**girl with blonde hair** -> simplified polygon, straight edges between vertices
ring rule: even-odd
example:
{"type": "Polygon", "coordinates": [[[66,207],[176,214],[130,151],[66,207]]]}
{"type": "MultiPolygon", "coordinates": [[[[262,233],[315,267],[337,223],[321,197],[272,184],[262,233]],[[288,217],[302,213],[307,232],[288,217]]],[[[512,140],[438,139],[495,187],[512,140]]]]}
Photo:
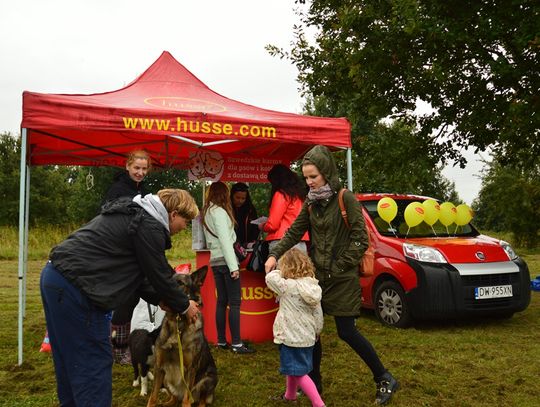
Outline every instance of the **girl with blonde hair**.
{"type": "Polygon", "coordinates": [[[280,372],[286,376],[286,392],[272,399],[291,401],[296,400],[298,387],[302,390],[310,400],[313,407],[323,407],[324,405],[316,386],[308,374],[313,369],[313,347],[323,328],[323,315],[321,305],[322,291],[315,277],[314,267],[309,257],[302,251],[296,248],[292,248],[281,257],[279,263],[280,270],[274,270],[267,273],[265,278],[268,287],[278,295],[279,307],[273,326],[274,342],[279,345],[280,353],[280,372]]]}

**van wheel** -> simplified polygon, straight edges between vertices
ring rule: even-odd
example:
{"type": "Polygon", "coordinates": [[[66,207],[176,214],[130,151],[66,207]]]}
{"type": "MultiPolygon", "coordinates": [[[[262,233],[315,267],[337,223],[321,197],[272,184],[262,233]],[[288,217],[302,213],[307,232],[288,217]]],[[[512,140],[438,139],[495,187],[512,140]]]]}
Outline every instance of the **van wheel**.
{"type": "Polygon", "coordinates": [[[377,287],[375,294],[375,313],[380,322],[389,326],[403,328],[409,326],[412,321],[412,319],[408,304],[407,304],[404,291],[400,285],[394,281],[385,281],[377,287]]]}

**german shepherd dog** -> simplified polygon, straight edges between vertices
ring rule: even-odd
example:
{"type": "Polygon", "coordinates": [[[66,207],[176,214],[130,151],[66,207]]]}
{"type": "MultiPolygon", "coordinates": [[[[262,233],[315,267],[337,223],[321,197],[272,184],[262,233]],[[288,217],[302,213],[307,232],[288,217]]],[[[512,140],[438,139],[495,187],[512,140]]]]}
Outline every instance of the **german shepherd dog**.
{"type": "MultiPolygon", "coordinates": [[[[213,402],[214,392],[218,382],[217,369],[208,344],[203,332],[203,323],[202,316],[200,312],[195,323],[191,323],[185,316],[170,312],[167,312],[161,326],[161,330],[154,347],[155,356],[153,389],[146,407],[156,407],[160,388],[164,387],[171,397],[165,402],[165,406],[177,406],[181,399],[182,407],[191,407],[192,403],[189,396],[199,407],[203,407],[213,402]],[[180,368],[179,343],[177,338],[180,338],[183,361],[183,377],[180,368]]],[[[201,304],[200,290],[209,268],[205,266],[190,274],[176,274],[175,278],[189,298],[201,304]]]]}

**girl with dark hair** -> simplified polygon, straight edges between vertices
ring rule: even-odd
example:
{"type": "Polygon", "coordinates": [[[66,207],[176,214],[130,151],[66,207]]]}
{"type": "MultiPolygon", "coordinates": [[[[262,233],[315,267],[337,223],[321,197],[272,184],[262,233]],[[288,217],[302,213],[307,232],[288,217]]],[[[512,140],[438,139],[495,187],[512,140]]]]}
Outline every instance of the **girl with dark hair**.
{"type": "MultiPolygon", "coordinates": [[[[270,250],[276,245],[285,234],[300,212],[306,195],[306,187],[299,177],[288,167],[282,164],[277,164],[272,167],[267,176],[272,186],[270,199],[268,221],[258,226],[261,230],[267,233],[266,239],[269,243],[270,250]]],[[[307,248],[306,243],[309,239],[307,231],[301,238],[296,247],[307,253],[307,248]]]]}
{"type": "Polygon", "coordinates": [[[251,224],[251,221],[257,219],[257,213],[250,196],[249,191],[249,187],[245,183],[239,182],[232,186],[230,195],[234,216],[236,221],[235,230],[237,240],[242,246],[247,247],[248,243],[254,242],[257,239],[259,232],[257,225],[251,224]]]}
{"type": "Polygon", "coordinates": [[[222,182],[213,182],[210,187],[201,215],[207,246],[210,251],[210,265],[212,269],[217,293],[216,316],[216,325],[218,337],[218,347],[222,349],[229,349],[226,339],[226,321],[227,307],[229,307],[229,327],[232,339],[231,349],[234,353],[241,354],[254,353],[253,349],[246,346],[242,341],[240,335],[240,315],[241,293],[240,276],[238,260],[234,251],[233,245],[236,240],[236,236],[234,228],[235,221],[227,185],[222,182]]]}

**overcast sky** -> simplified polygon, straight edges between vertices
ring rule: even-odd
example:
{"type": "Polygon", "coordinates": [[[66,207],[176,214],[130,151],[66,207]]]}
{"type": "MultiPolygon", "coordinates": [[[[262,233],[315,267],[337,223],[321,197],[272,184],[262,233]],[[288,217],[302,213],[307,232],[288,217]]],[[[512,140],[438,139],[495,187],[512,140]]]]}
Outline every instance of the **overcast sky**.
{"type": "MultiPolygon", "coordinates": [[[[294,12],[294,0],[255,1],[251,0],[155,0],[151,1],[129,0],[0,0],[0,132],[19,133],[22,116],[22,94],[24,90],[47,93],[94,93],[114,90],[125,86],[139,75],[166,50],[211,89],[229,98],[264,108],[301,114],[303,104],[296,80],[297,70],[290,62],[270,56],[264,48],[267,43],[287,48],[293,39],[293,25],[299,21],[294,12]]],[[[478,165],[471,165],[464,171],[448,167],[443,174],[454,181],[461,198],[470,204],[479,191],[478,165]]]]}

